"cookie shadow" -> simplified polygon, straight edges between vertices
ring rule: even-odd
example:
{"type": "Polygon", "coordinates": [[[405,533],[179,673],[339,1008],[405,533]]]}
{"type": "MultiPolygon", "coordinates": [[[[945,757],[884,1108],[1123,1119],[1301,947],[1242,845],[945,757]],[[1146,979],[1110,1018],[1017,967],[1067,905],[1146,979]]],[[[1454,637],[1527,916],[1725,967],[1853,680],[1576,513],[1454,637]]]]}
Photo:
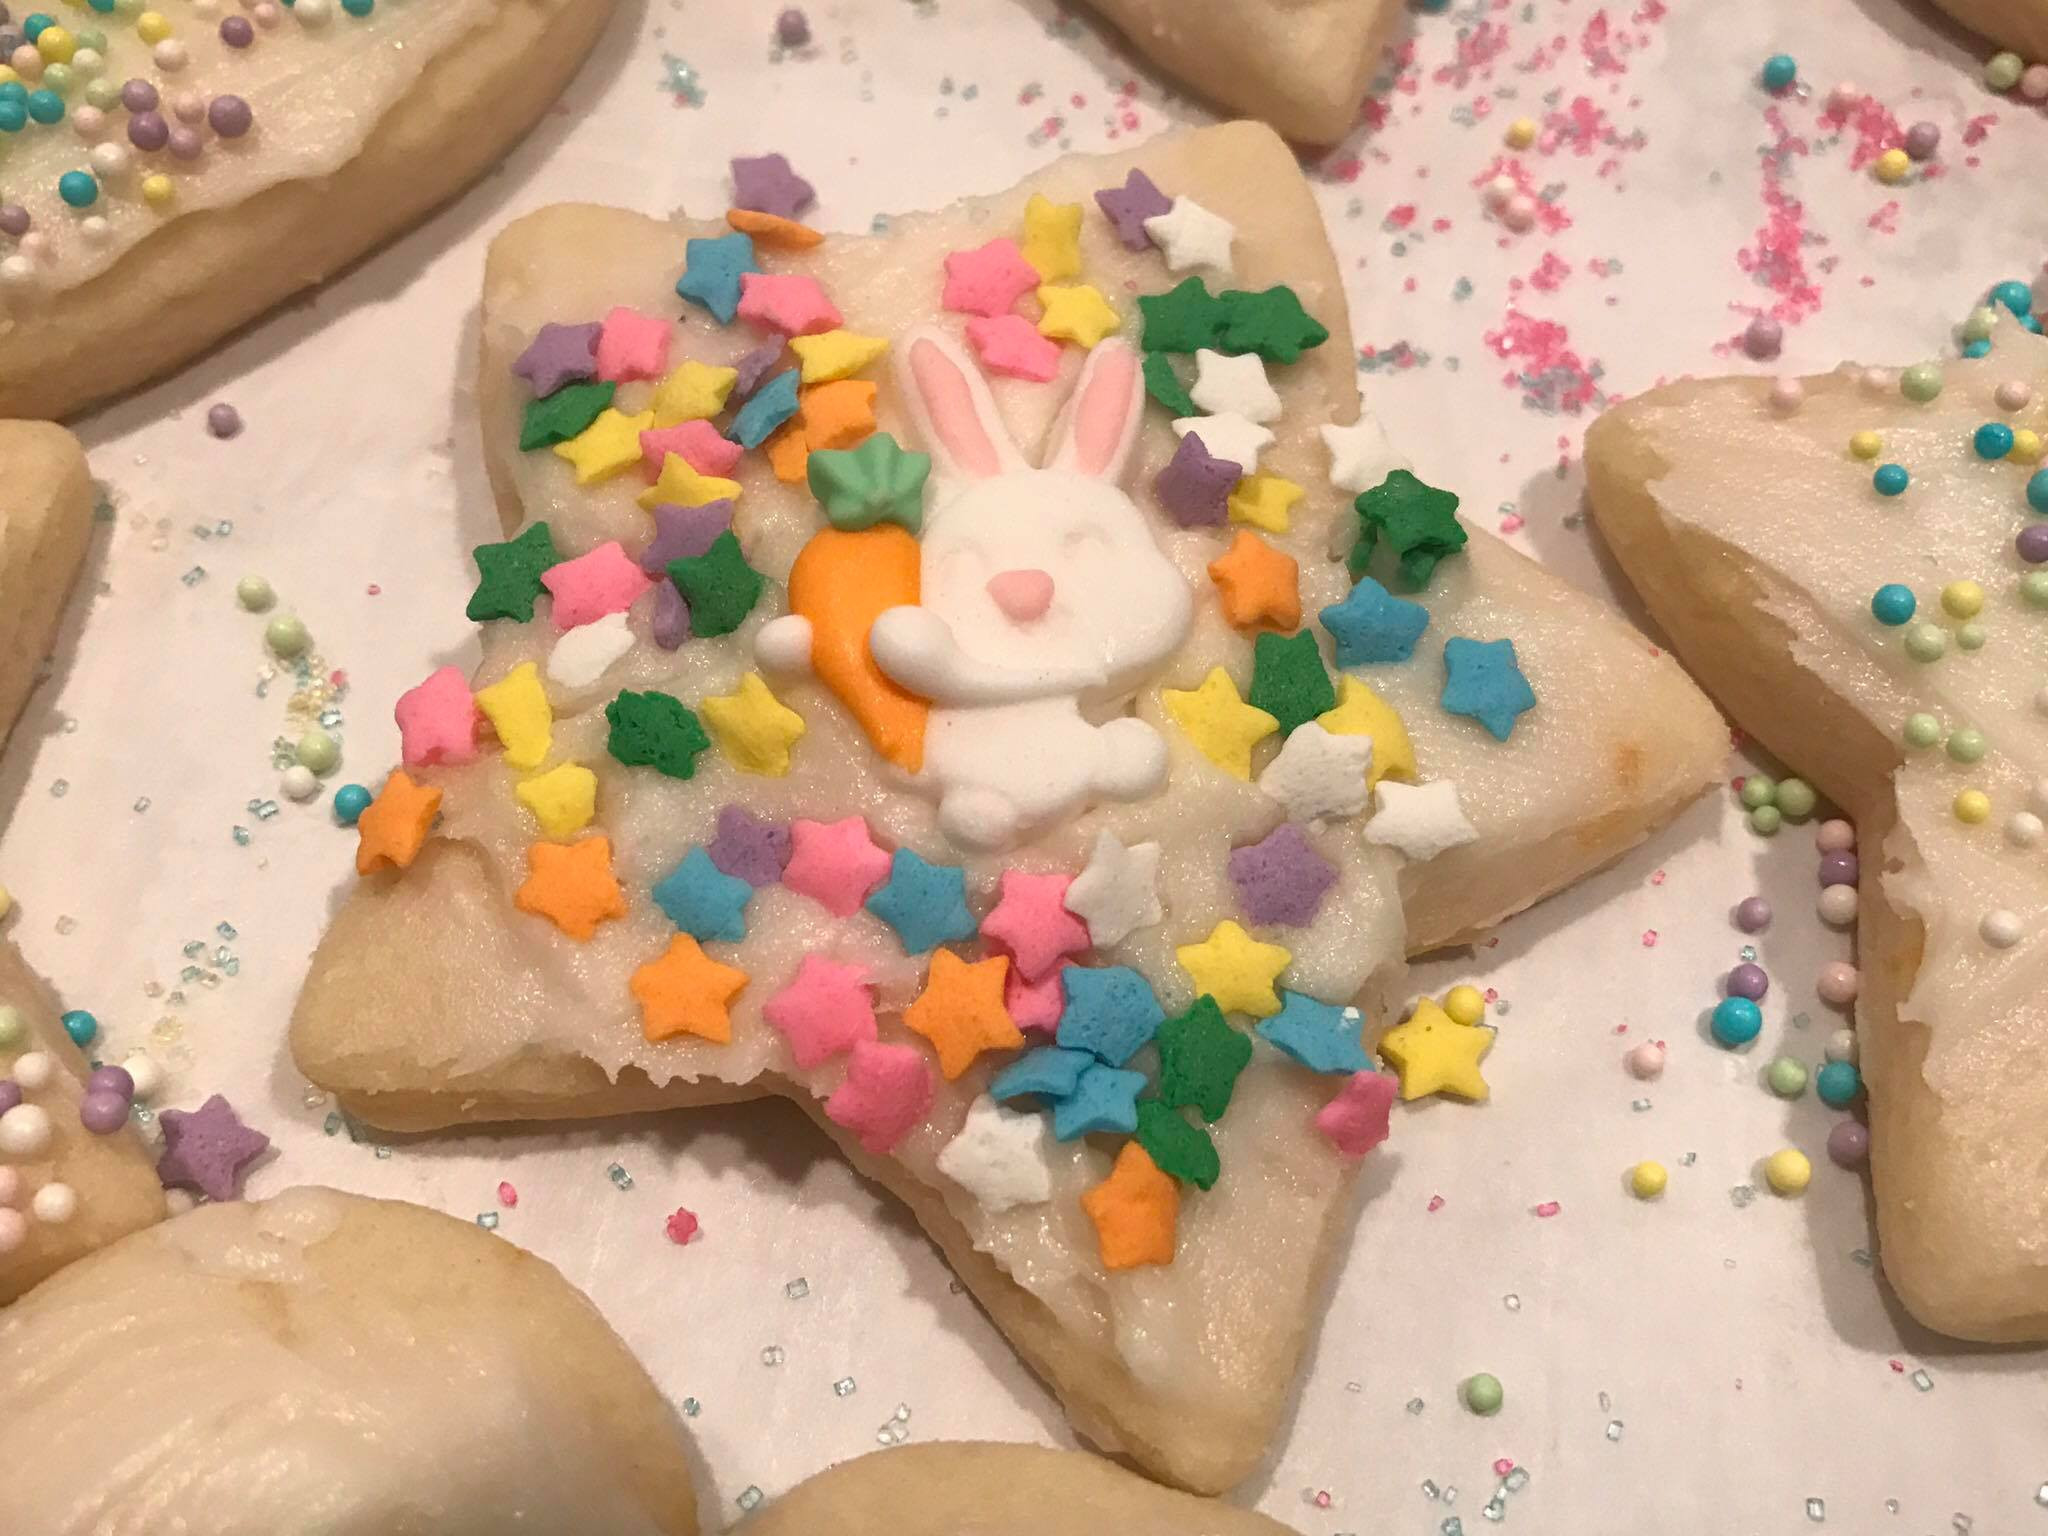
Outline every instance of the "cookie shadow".
{"type": "Polygon", "coordinates": [[[80,639],[105,580],[115,528],[113,521],[101,521],[96,517],[82,562],[36,678],[5,741],[7,750],[0,757],[0,829],[10,823],[36,773],[42,743],[63,734],[64,718],[58,704],[65,694],[65,684],[77,660],[80,639]]]}

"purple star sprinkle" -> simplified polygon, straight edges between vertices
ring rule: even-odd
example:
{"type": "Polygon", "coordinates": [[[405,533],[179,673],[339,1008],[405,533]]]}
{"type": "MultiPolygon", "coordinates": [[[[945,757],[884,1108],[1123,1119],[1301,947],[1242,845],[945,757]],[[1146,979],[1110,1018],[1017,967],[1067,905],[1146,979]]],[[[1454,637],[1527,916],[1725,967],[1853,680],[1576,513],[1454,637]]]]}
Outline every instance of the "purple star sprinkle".
{"type": "Polygon", "coordinates": [[[720,499],[690,507],[661,503],[652,510],[656,529],[654,537],[639,556],[639,565],[646,575],[659,577],[665,575],[667,567],[673,560],[702,557],[718,536],[730,527],[733,505],[729,499],[720,499]]]}
{"type": "Polygon", "coordinates": [[[688,605],[672,582],[663,577],[654,587],[654,600],[650,623],[651,636],[659,648],[669,651],[678,649],[693,634],[688,605]]]}
{"type": "Polygon", "coordinates": [[[786,340],[776,335],[763,345],[747,353],[734,364],[737,377],[728,398],[729,406],[741,403],[751,396],[769,374],[780,363],[786,340]]]}
{"type": "Polygon", "coordinates": [[[589,379],[595,372],[595,351],[602,328],[601,322],[584,324],[546,323],[512,366],[512,373],[528,381],[536,397],[546,397],[571,382],[589,379]]]}
{"type": "Polygon", "coordinates": [[[1145,251],[1152,243],[1142,221],[1171,212],[1172,203],[1141,170],[1132,169],[1123,187],[1097,190],[1095,197],[1102,211],[1111,221],[1122,244],[1131,251],[1145,251]]]}
{"type": "Polygon", "coordinates": [[[1238,892],[1240,906],[1253,925],[1309,926],[1327,892],[1337,880],[1336,870],[1312,847],[1294,823],[1283,823],[1259,843],[1233,850],[1228,858],[1228,873],[1238,892]]]}
{"type": "Polygon", "coordinates": [[[163,1186],[195,1189],[211,1200],[222,1201],[238,1198],[241,1175],[271,1145],[268,1137],[245,1126],[225,1097],[215,1093],[196,1111],[164,1110],[159,1116],[164,1148],[156,1171],[163,1186]]]}
{"type": "Polygon", "coordinates": [[[815,201],[813,186],[794,172],[786,158],[778,152],[756,157],[735,157],[731,162],[735,207],[786,219],[795,219],[815,201]]]}
{"type": "Polygon", "coordinates": [[[715,837],[706,849],[710,860],[720,871],[759,888],[779,882],[790,855],[790,835],[788,827],[758,818],[741,806],[731,805],[721,810],[715,837]]]}
{"type": "Polygon", "coordinates": [[[1154,477],[1153,488],[1162,506],[1182,528],[1223,524],[1226,520],[1228,497],[1242,476],[1241,466],[1211,455],[1197,433],[1191,430],[1181,438],[1173,459],[1154,477]]]}

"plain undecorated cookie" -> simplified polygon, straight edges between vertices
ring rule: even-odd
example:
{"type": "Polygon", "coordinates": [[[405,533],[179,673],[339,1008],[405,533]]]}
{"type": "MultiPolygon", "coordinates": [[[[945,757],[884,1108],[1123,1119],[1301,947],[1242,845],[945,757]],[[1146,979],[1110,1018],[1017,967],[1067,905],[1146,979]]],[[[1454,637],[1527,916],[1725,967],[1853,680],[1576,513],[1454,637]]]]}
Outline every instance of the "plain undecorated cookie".
{"type": "Polygon", "coordinates": [[[83,450],[72,434],[44,422],[0,420],[0,740],[11,729],[38,675],[91,537],[93,490],[83,450]]]}

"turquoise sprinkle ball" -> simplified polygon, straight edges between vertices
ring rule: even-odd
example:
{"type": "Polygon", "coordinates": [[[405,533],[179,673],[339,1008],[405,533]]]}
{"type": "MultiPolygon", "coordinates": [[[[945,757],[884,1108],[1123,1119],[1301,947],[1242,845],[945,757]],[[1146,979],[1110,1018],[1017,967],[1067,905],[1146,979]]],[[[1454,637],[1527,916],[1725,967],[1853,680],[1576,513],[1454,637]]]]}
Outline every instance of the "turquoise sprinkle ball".
{"type": "Polygon", "coordinates": [[[38,124],[53,125],[61,121],[65,114],[64,100],[54,90],[40,89],[29,94],[26,100],[27,114],[38,124]]]}
{"type": "Polygon", "coordinates": [[[1821,1066],[1814,1079],[1814,1087],[1819,1098],[1830,1107],[1839,1109],[1849,1106],[1858,1096],[1862,1087],[1859,1069],[1852,1063],[1847,1061],[1830,1061],[1821,1066]]]}
{"type": "Polygon", "coordinates": [[[375,0],[340,0],[342,11],[354,17],[364,17],[370,14],[374,7],[375,0]]]}
{"type": "Polygon", "coordinates": [[[1988,354],[1991,349],[1991,342],[1987,339],[1972,340],[1961,348],[1961,355],[1966,358],[1977,358],[1988,354]]]}
{"type": "Polygon", "coordinates": [[[91,174],[83,171],[73,171],[62,174],[58,182],[58,192],[63,201],[71,207],[81,209],[92,206],[97,200],[99,193],[98,183],[91,174]]]}
{"type": "Polygon", "coordinates": [[[55,18],[43,13],[32,13],[23,21],[22,36],[31,44],[38,40],[43,31],[55,24],[55,18]]]}
{"type": "Polygon", "coordinates": [[[333,809],[337,822],[343,826],[353,826],[372,801],[372,794],[364,785],[353,783],[341,786],[333,795],[333,809]]]}
{"type": "Polygon", "coordinates": [[[1873,473],[1872,484],[1879,494],[1889,497],[1900,495],[1907,489],[1910,478],[1905,468],[1897,464],[1884,464],[1873,473]]]}
{"type": "Polygon", "coordinates": [[[86,1046],[97,1036],[99,1027],[97,1019],[91,1012],[79,1008],[62,1013],[60,1021],[66,1033],[74,1044],[82,1048],[86,1046]]]}
{"type": "Polygon", "coordinates": [[[1980,458],[1990,461],[2002,460],[2012,449],[2014,441],[2014,430],[2003,422],[1986,422],[1977,428],[1972,439],[1975,452],[1980,458]]]}
{"type": "Polygon", "coordinates": [[[1732,1048],[1752,1042],[1762,1030],[1762,1015],[1756,1003],[1746,998],[1733,996],[1724,999],[1714,1008],[1710,1022],[1711,1032],[1716,1041],[1726,1047],[1732,1048]]]}
{"type": "Polygon", "coordinates": [[[28,94],[27,86],[17,80],[0,83],[0,101],[11,101],[25,105],[28,94]]]}
{"type": "Polygon", "coordinates": [[[2009,280],[1996,284],[1990,291],[1989,300],[2004,307],[2016,317],[2027,317],[2032,311],[2032,295],[2029,283],[2018,280],[2009,280]]]}
{"type": "Polygon", "coordinates": [[[1901,584],[1889,583],[1878,588],[1872,597],[1870,605],[1874,617],[1882,624],[1895,627],[1909,622],[1916,610],[1916,599],[1911,589],[1901,584]]]}
{"type": "Polygon", "coordinates": [[[2029,505],[2035,512],[2048,515],[2048,469],[2034,471],[2027,482],[2026,495],[2029,505]]]}
{"type": "Polygon", "coordinates": [[[1793,85],[1797,77],[1797,63],[1790,55],[1777,54],[1768,58],[1763,65],[1760,76],[1761,82],[1765,89],[1774,93],[1784,92],[1793,85]]]}
{"type": "Polygon", "coordinates": [[[28,113],[24,98],[20,99],[0,98],[0,132],[13,133],[21,131],[28,123],[28,113]]]}

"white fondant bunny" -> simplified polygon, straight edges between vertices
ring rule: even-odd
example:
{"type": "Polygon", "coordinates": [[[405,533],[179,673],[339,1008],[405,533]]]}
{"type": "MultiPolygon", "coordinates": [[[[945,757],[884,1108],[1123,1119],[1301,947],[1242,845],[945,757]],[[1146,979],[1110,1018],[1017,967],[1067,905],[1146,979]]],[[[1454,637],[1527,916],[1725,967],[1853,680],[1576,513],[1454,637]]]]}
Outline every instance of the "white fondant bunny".
{"type": "MultiPolygon", "coordinates": [[[[873,622],[868,641],[876,665],[903,688],[931,702],[921,778],[939,798],[941,827],[954,842],[978,850],[1000,850],[1100,799],[1133,799],[1158,791],[1166,781],[1166,745],[1148,724],[1119,712],[1136,686],[1176,651],[1191,625],[1192,599],[1185,581],[1154,540],[1144,516],[1118,486],[1141,422],[1144,393],[1138,359],[1127,345],[1113,340],[1093,348],[1058,424],[1047,466],[1035,469],[1017,452],[976,365],[941,331],[923,327],[906,334],[895,354],[898,379],[938,475],[921,538],[919,605],[888,608],[873,622]]],[[[762,660],[787,667],[808,657],[808,624],[786,618],[763,628],[762,660]]]]}

